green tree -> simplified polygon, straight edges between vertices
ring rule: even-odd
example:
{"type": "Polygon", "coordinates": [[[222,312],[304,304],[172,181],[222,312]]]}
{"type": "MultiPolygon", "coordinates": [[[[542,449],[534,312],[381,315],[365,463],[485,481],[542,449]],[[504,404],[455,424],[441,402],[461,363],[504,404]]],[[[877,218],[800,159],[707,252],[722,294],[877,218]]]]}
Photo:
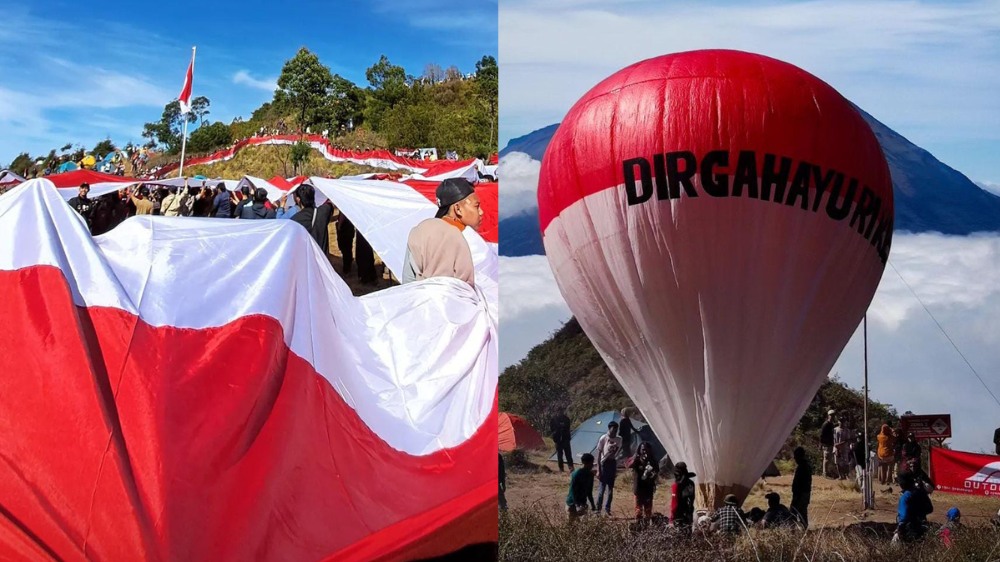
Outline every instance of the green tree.
{"type": "Polygon", "coordinates": [[[168,154],[174,154],[180,151],[181,144],[182,126],[186,118],[189,122],[197,118],[189,113],[186,117],[180,113],[179,101],[175,100],[165,105],[160,121],[145,123],[142,136],[150,141],[149,146],[163,146],[168,154]]]}
{"type": "Polygon", "coordinates": [[[191,122],[198,121],[200,127],[204,122],[204,116],[209,114],[210,100],[204,96],[198,96],[193,99],[191,103],[191,112],[189,115],[189,121],[191,122]]]}
{"type": "Polygon", "coordinates": [[[311,151],[310,145],[301,140],[292,146],[291,151],[291,160],[293,167],[293,173],[298,174],[298,172],[300,165],[307,161],[311,151]]]}
{"type": "Polygon", "coordinates": [[[364,119],[376,130],[380,132],[383,119],[386,113],[404,100],[409,92],[407,76],[403,67],[392,64],[386,56],[382,55],[377,63],[366,70],[366,77],[370,85],[370,90],[364,119]]]}
{"type": "Polygon", "coordinates": [[[29,153],[25,152],[22,152],[14,159],[8,167],[10,170],[22,176],[27,177],[29,171],[33,166],[33,160],[29,153]]]}
{"type": "Polygon", "coordinates": [[[100,141],[94,147],[92,152],[95,157],[102,157],[114,151],[115,147],[114,143],[108,138],[105,139],[100,141]]]}
{"type": "Polygon", "coordinates": [[[200,127],[191,133],[187,146],[191,152],[208,152],[221,147],[227,146],[233,141],[232,132],[230,127],[221,122],[218,122],[200,127]]]}
{"type": "Polygon", "coordinates": [[[498,114],[498,66],[495,58],[491,56],[483,56],[481,60],[476,63],[476,76],[475,80],[480,101],[485,107],[489,124],[489,144],[493,148],[491,152],[496,152],[498,144],[497,128],[498,114]]]}
{"type": "Polygon", "coordinates": [[[274,102],[279,103],[286,100],[300,112],[300,126],[312,125],[313,121],[309,119],[308,112],[320,107],[324,102],[333,83],[333,77],[328,67],[324,66],[315,55],[303,46],[293,58],[287,61],[283,67],[277,83],[278,89],[275,93],[274,102]]]}

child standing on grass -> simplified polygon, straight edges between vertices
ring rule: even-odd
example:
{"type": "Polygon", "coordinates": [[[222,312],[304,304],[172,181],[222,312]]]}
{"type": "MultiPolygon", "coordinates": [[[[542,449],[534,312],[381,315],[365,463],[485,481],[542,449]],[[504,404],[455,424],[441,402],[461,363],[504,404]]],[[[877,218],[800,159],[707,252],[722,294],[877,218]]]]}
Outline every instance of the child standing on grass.
{"type": "Polygon", "coordinates": [[[594,476],[593,472],[594,458],[589,452],[581,456],[582,467],[575,470],[571,474],[569,491],[566,500],[568,516],[571,522],[587,512],[587,501],[592,509],[597,510],[593,497],[593,488],[594,476]]]}

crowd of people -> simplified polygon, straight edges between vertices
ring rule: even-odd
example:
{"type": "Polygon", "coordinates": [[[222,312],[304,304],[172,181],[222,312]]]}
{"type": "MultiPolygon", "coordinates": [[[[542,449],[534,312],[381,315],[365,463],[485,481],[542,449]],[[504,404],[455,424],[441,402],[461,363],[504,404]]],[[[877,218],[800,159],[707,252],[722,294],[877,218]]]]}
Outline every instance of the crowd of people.
{"type": "Polygon", "coordinates": [[[92,199],[89,196],[90,186],[85,183],[80,186],[78,195],[69,201],[69,205],[81,215],[94,235],[104,234],[131,216],[154,215],[177,217],[206,217],[249,220],[287,219],[303,225],[324,252],[329,253],[329,235],[328,226],[332,220],[336,222],[337,244],[342,256],[344,274],[350,273],[356,262],[359,281],[365,284],[377,284],[379,276],[376,267],[374,252],[370,245],[343,213],[336,213],[331,202],[315,205],[315,190],[310,184],[304,184],[289,195],[284,195],[276,202],[269,201],[267,191],[244,186],[238,191],[228,191],[223,181],[212,186],[200,181],[200,185],[186,185],[182,187],[163,187],[151,189],[145,184],[92,199]]]}
{"type": "MultiPolygon", "coordinates": [[[[790,501],[786,506],[779,493],[771,491],[763,496],[767,506],[756,506],[746,511],[736,495],[728,493],[719,509],[700,513],[695,510],[695,474],[689,471],[685,462],[673,464],[668,515],[654,514],[653,501],[664,469],[649,442],[632,443],[637,429],[627,410],[622,410],[620,421],[607,423],[607,432],[600,437],[594,450],[579,457],[582,466],[576,467],[571,447],[571,421],[565,412],[559,412],[550,419],[550,433],[554,442],[559,470],[570,472],[565,509],[570,522],[589,514],[611,516],[616,481],[622,468],[630,473],[635,519],[642,528],[657,522],[684,534],[699,533],[738,534],[753,529],[808,529],[814,470],[803,447],[796,447],[793,452],[795,465],[790,501]]],[[[892,542],[911,542],[924,538],[931,529],[927,516],[935,511],[930,497],[936,486],[920,465],[922,449],[914,434],[909,432],[904,439],[901,431],[883,424],[877,436],[877,450],[870,455],[864,432],[852,432],[847,421],[840,421],[835,410],[829,410],[820,431],[821,475],[831,479],[848,479],[852,470],[860,488],[868,471],[877,471],[878,482],[887,486],[898,485],[900,490],[892,542]]],[[[953,507],[946,512],[946,523],[936,529],[936,536],[948,547],[962,528],[960,509],[953,507]]],[[[501,509],[506,509],[506,474],[502,455],[500,461],[500,487],[501,509]]],[[[992,523],[1000,528],[999,511],[992,523]]],[[[995,440],[1000,441],[1000,429],[995,440]]]]}

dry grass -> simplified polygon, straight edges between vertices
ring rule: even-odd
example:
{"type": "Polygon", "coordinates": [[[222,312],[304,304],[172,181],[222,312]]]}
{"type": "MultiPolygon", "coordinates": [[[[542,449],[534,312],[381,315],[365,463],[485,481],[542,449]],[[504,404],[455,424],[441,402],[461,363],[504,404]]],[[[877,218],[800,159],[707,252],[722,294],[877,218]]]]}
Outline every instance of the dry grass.
{"type": "MultiPolygon", "coordinates": [[[[601,560],[757,560],[754,544],[762,560],[805,561],[838,560],[987,560],[986,556],[1000,541],[1000,534],[995,533],[988,520],[1000,506],[995,499],[939,493],[932,494],[935,510],[929,520],[936,525],[943,524],[945,512],[952,506],[960,507],[968,530],[955,547],[947,552],[933,539],[901,551],[893,549],[889,542],[899,496],[897,487],[892,493],[877,489],[875,510],[863,511],[860,494],[852,481],[834,480],[814,475],[812,499],[809,512],[811,528],[807,534],[755,531],[751,536],[732,541],[713,536],[687,540],[672,536],[666,529],[653,529],[637,533],[630,528],[634,501],[631,492],[631,474],[627,471],[621,473],[616,483],[612,517],[585,517],[571,527],[566,522],[564,503],[568,486],[569,472],[560,473],[556,464],[547,460],[554,449],[533,453],[508,465],[508,486],[506,496],[511,511],[501,523],[500,547],[502,560],[572,560],[574,556],[593,557],[599,552],[601,560]]],[[[782,476],[758,481],[743,506],[747,512],[753,507],[767,508],[764,493],[778,492],[786,506],[790,499],[791,474],[786,472],[782,476]]],[[[664,514],[669,511],[669,481],[661,480],[654,498],[654,512],[664,514]]],[[[989,560],[1000,560],[1000,548],[989,560]]]]}
{"type": "Polygon", "coordinates": [[[340,177],[340,176],[379,172],[386,172],[386,170],[344,162],[340,163],[331,162],[314,150],[310,152],[308,160],[302,164],[296,175],[290,159],[291,145],[243,147],[231,160],[205,165],[185,167],[185,176],[202,175],[212,178],[241,179],[245,174],[266,179],[277,175],[286,178],[295,175],[340,177]]]}

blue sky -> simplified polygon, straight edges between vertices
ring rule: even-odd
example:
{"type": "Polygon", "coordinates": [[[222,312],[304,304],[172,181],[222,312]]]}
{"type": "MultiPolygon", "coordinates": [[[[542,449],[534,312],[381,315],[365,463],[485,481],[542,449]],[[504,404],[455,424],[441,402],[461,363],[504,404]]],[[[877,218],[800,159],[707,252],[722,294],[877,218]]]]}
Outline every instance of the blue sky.
{"type": "Polygon", "coordinates": [[[600,80],[630,63],[666,53],[708,48],[730,48],[760,53],[793,63],[823,79],[876,118],[973,180],[1000,184],[1000,84],[1000,1],[839,0],[719,2],[668,2],[648,0],[502,0],[500,7],[500,143],[560,120],[573,103],[600,80]]]}
{"type": "Polygon", "coordinates": [[[248,118],[253,110],[272,97],[272,88],[284,63],[302,46],[308,47],[333,71],[365,87],[365,70],[383,55],[418,76],[429,62],[470,72],[483,55],[497,56],[497,0],[391,0],[324,2],[312,0],[283,4],[272,2],[203,2],[96,4],[82,10],[80,3],[6,0],[0,36],[0,167],[9,163],[21,150],[36,155],[69,142],[90,147],[108,135],[117,143],[141,140],[142,123],[159,119],[164,105],[179,95],[192,45],[198,45],[193,96],[207,95],[212,103],[208,120],[228,122],[237,115],[248,118]]]}

